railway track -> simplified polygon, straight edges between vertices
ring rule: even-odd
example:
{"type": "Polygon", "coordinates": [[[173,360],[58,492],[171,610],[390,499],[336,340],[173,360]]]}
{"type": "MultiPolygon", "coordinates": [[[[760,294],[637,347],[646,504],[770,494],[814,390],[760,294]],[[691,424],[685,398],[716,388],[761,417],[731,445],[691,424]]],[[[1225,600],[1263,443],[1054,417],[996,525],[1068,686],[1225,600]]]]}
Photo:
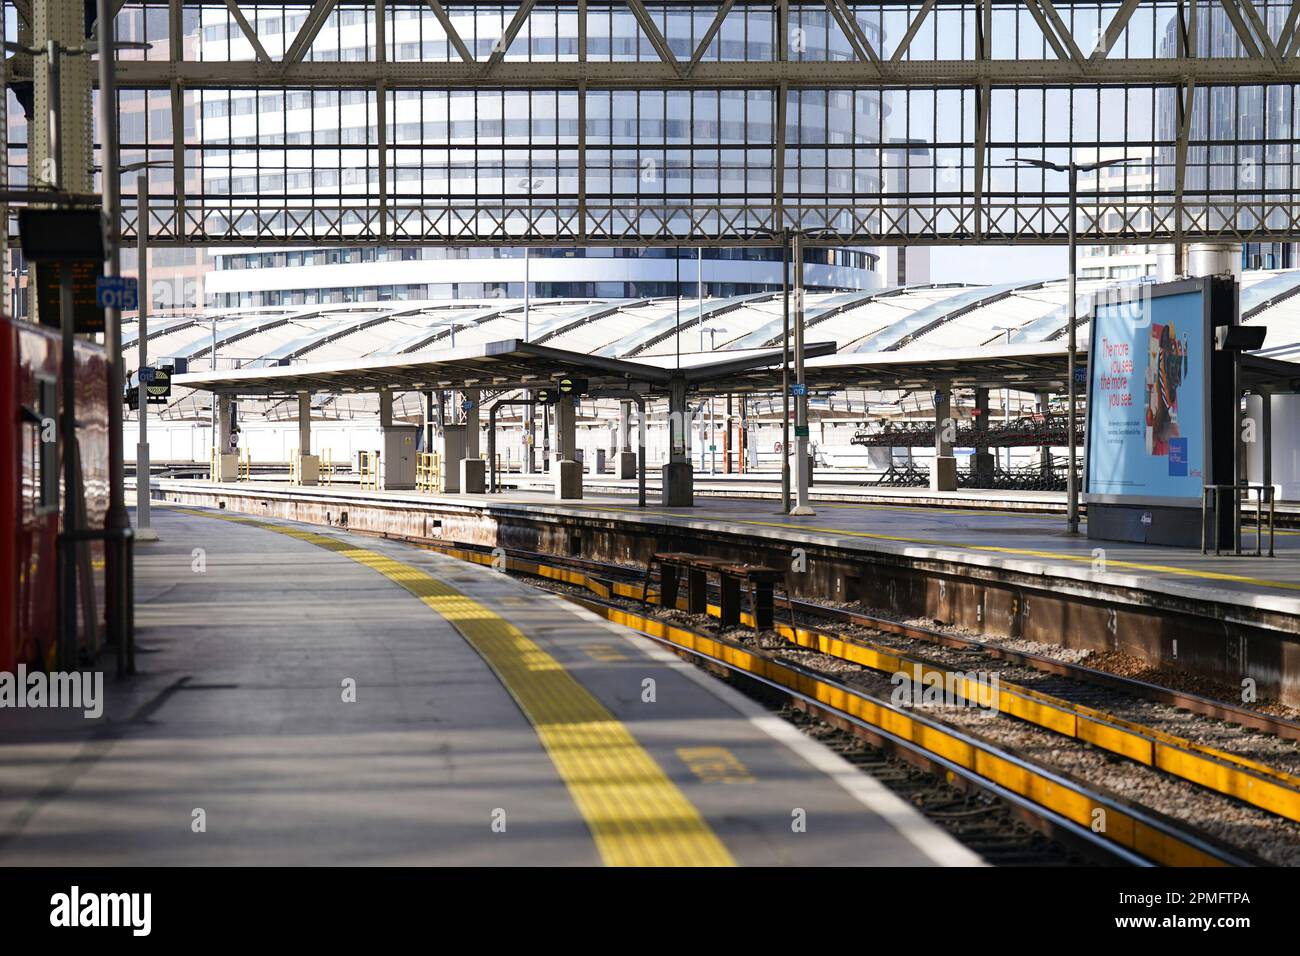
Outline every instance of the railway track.
{"type": "Polygon", "coordinates": [[[616,623],[633,628],[725,678],[783,695],[796,707],[841,730],[863,737],[872,745],[923,768],[960,788],[980,791],[1007,802],[1046,834],[1135,865],[1152,864],[1182,866],[1253,865],[1265,862],[1260,856],[1234,847],[1202,830],[1091,784],[977,734],[916,710],[895,708],[889,701],[889,686],[871,688],[781,656],[767,649],[669,622],[657,616],[625,609],[615,600],[569,594],[570,600],[616,623]]]}
{"type": "MultiPolygon", "coordinates": [[[[781,603],[791,620],[776,627],[786,645],[778,654],[697,629],[655,620],[654,613],[635,613],[627,606],[642,595],[637,568],[521,551],[470,547],[437,540],[400,538],[457,557],[589,593],[565,595],[590,609],[669,644],[676,652],[732,679],[789,695],[787,703],[948,779],[1009,801],[1041,830],[1080,846],[1102,847],[1126,861],[1192,865],[1268,863],[1266,858],[1214,838],[1207,830],[1149,809],[1064,772],[942,721],[928,725],[919,713],[905,713],[906,734],[892,733],[900,716],[884,697],[788,659],[793,647],[881,675],[912,667],[920,678],[932,673],[941,679],[976,660],[1010,665],[1025,680],[999,686],[994,709],[1049,732],[1067,737],[1086,750],[1101,750],[1293,821],[1300,817],[1300,778],[1262,761],[1111,713],[1136,698],[1185,716],[1189,710],[1224,727],[1226,721],[1266,732],[1281,740],[1297,740],[1300,728],[1282,718],[1045,657],[846,610],[799,601],[781,603]],[[856,629],[870,628],[879,638],[961,658],[947,661],[852,635],[828,633],[807,623],[808,618],[856,629]],[[1090,830],[1097,819],[1120,823],[1100,836],[1090,830]]],[[[978,688],[967,688],[978,702],[978,688]]]]}

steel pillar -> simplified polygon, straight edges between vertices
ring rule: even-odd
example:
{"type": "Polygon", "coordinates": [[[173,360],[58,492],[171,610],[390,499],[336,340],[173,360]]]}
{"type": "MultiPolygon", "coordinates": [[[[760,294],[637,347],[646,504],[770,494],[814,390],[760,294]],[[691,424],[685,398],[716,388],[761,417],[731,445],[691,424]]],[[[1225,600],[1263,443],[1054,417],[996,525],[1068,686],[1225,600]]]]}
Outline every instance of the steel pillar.
{"type": "Polygon", "coordinates": [[[683,507],[693,506],[693,469],[690,457],[690,420],[686,394],[686,379],[676,374],[669,382],[669,413],[668,417],[670,448],[669,461],[661,468],[661,498],[664,506],[683,507]]]}
{"type": "Polygon", "coordinates": [[[811,507],[809,495],[810,479],[808,410],[805,371],[805,303],[802,240],[799,233],[794,233],[792,241],[792,256],[794,260],[794,346],[795,382],[800,392],[795,398],[795,466],[794,499],[789,514],[797,516],[812,516],[816,511],[811,507]]]}
{"type": "Polygon", "coordinates": [[[930,488],[934,491],[949,491],[956,490],[956,461],[952,451],[952,440],[955,434],[955,424],[951,412],[951,392],[949,382],[936,383],[934,395],[935,449],[934,461],[930,475],[930,488]]]}

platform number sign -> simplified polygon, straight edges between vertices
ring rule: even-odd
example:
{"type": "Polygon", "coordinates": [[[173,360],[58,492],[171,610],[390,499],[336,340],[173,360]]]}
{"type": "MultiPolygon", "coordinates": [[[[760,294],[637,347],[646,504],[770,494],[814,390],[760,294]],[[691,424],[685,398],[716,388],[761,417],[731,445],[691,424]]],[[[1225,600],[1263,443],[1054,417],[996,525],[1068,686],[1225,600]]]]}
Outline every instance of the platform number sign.
{"type": "Polygon", "coordinates": [[[792,395],[798,397],[807,396],[807,384],[796,382],[791,384],[790,389],[792,395]]]}
{"type": "Polygon", "coordinates": [[[461,401],[461,409],[466,412],[471,411],[475,407],[475,403],[467,399],[461,401]]]}
{"type": "Polygon", "coordinates": [[[113,309],[130,311],[138,309],[138,283],[136,277],[108,276],[100,275],[95,279],[96,305],[101,309],[113,309]]]}

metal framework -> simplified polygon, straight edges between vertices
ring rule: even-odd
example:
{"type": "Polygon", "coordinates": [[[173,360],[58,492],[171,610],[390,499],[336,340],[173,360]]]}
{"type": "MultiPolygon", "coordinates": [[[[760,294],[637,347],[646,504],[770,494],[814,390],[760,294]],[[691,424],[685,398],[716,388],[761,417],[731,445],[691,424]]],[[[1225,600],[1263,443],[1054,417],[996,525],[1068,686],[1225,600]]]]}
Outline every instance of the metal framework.
{"type": "MultiPolygon", "coordinates": [[[[1083,179],[1076,227],[1082,242],[1279,241],[1300,235],[1296,152],[1300,147],[1300,0],[879,0],[867,4],[838,0],[527,0],[506,4],[481,0],[313,0],[132,0],[118,14],[119,35],[154,44],[148,52],[125,52],[118,73],[123,161],[170,161],[172,168],[151,173],[150,235],[153,245],[378,244],[644,245],[774,243],[795,230],[811,245],[983,242],[1060,243],[1069,231],[1065,177],[1013,164],[1013,156],[1083,161],[1127,155],[1134,162],[1083,179]]],[[[6,14],[20,29],[29,5],[7,0],[6,14]]],[[[127,206],[122,229],[131,238],[137,214],[127,206]]],[[[20,79],[31,61],[11,63],[20,79]]]]}

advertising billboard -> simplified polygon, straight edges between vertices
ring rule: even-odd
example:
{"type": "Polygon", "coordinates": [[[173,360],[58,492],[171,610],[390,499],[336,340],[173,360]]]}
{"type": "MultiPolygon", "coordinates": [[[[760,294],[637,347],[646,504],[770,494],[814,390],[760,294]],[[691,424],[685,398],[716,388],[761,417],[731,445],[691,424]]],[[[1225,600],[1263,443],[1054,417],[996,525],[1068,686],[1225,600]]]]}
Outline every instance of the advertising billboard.
{"type": "Polygon", "coordinates": [[[1090,340],[1086,490],[1090,501],[1126,504],[1200,505],[1203,485],[1210,461],[1210,431],[1208,396],[1210,343],[1208,297],[1204,284],[1186,281],[1162,286],[1140,286],[1117,295],[1099,297],[1095,305],[1090,340]]]}

